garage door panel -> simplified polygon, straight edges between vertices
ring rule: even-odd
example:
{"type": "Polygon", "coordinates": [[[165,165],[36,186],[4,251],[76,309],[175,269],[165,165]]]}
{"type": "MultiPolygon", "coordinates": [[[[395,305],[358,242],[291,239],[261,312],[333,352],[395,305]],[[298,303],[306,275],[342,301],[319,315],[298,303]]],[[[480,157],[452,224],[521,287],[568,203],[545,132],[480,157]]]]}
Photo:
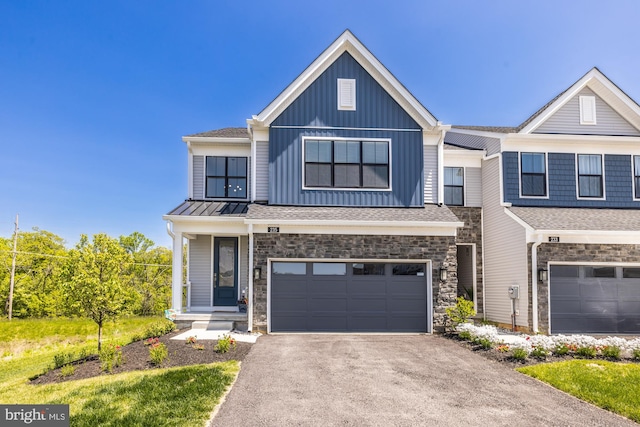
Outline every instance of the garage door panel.
{"type": "Polygon", "coordinates": [[[552,266],[550,278],[550,310],[551,314],[550,323],[552,333],[591,333],[614,334],[640,334],[640,278],[636,278],[629,274],[630,269],[635,271],[637,268],[590,265],[583,266],[552,266]],[[555,276],[554,272],[562,272],[563,267],[571,268],[575,273],[572,278],[567,275],[555,276]],[[606,272],[609,277],[592,277],[597,273],[606,272]]]}
{"type": "MultiPolygon", "coordinates": [[[[275,332],[301,331],[324,332],[427,332],[427,277],[413,275],[391,276],[393,269],[387,264],[379,262],[384,268],[369,265],[357,270],[383,272],[387,275],[377,274],[364,275],[352,273],[356,270],[350,268],[346,268],[346,274],[329,275],[324,273],[335,270],[329,263],[309,262],[306,266],[306,275],[277,274],[271,276],[271,330],[275,332]]],[[[283,271],[291,270],[283,260],[279,268],[283,271]]],[[[351,264],[337,263],[349,266],[351,264]]]]}

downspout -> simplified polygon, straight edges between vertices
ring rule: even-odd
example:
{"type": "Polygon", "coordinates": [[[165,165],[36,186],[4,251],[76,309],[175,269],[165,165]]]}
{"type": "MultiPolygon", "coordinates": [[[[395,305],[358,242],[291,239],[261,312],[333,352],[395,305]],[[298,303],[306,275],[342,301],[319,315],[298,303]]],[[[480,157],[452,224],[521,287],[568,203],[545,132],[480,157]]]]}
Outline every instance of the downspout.
{"type": "Polygon", "coordinates": [[[254,274],[254,245],[253,224],[249,224],[248,227],[249,251],[249,291],[248,295],[247,316],[247,327],[249,333],[252,329],[253,319],[253,296],[254,274]]]}
{"type": "Polygon", "coordinates": [[[168,220],[166,224],[166,230],[169,236],[173,239],[175,238],[175,235],[172,229],[172,225],[173,225],[172,221],[168,220]]]}
{"type": "Polygon", "coordinates": [[[532,328],[534,333],[538,333],[538,289],[537,266],[537,250],[538,246],[542,243],[542,238],[538,234],[537,241],[533,243],[531,250],[531,276],[532,288],[531,292],[532,304],[532,328]]]}
{"type": "Polygon", "coordinates": [[[251,170],[251,192],[250,199],[252,203],[256,201],[256,187],[257,183],[256,174],[257,166],[256,168],[257,158],[256,160],[257,152],[257,143],[253,134],[251,125],[248,122],[247,126],[247,130],[251,136],[251,166],[250,164],[251,170]]]}
{"type": "Polygon", "coordinates": [[[438,167],[438,196],[437,201],[439,206],[442,206],[444,202],[444,140],[446,132],[452,127],[450,125],[446,126],[442,126],[440,122],[438,122],[438,126],[440,129],[440,136],[437,145],[438,167]]]}

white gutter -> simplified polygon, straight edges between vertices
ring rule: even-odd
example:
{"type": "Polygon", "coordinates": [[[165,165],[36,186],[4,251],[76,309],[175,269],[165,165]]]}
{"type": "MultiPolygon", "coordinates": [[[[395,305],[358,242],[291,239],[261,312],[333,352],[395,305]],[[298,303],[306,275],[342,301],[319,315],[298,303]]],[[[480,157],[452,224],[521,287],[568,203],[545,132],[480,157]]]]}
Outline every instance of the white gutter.
{"type": "Polygon", "coordinates": [[[543,243],[542,236],[538,235],[537,236],[536,242],[533,243],[531,250],[531,261],[532,265],[531,270],[531,277],[532,289],[531,293],[532,303],[532,328],[534,333],[538,333],[538,288],[537,265],[537,249],[540,244],[543,243]]]}
{"type": "Polygon", "coordinates": [[[175,239],[175,235],[172,229],[173,227],[173,225],[172,221],[168,220],[167,221],[166,226],[166,230],[169,236],[173,239],[175,239]]]}
{"type": "Polygon", "coordinates": [[[253,271],[254,255],[254,244],[253,225],[249,223],[248,228],[249,252],[249,286],[247,310],[247,328],[250,333],[252,329],[253,317],[253,297],[254,275],[253,271]]]}

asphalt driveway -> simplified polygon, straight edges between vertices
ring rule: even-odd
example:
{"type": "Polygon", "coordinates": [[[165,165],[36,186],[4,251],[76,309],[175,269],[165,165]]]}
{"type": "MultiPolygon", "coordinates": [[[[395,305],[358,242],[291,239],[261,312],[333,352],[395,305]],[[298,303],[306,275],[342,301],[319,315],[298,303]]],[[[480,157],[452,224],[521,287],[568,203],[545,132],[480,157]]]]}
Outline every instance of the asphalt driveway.
{"type": "Polygon", "coordinates": [[[243,363],[239,377],[213,421],[214,426],[511,426],[638,426],[637,424],[574,398],[500,364],[477,355],[440,336],[354,335],[270,335],[260,337],[243,363]]]}

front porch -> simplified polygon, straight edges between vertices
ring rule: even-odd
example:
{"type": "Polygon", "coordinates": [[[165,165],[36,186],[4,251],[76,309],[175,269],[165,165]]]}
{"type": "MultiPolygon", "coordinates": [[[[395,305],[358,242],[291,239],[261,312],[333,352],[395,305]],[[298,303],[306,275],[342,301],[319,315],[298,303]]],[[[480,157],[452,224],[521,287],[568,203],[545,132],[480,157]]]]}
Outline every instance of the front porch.
{"type": "Polygon", "coordinates": [[[246,313],[223,311],[206,312],[200,311],[198,312],[184,312],[176,313],[174,321],[179,329],[199,327],[202,329],[223,329],[236,330],[246,332],[248,328],[248,314],[246,313]]]}

